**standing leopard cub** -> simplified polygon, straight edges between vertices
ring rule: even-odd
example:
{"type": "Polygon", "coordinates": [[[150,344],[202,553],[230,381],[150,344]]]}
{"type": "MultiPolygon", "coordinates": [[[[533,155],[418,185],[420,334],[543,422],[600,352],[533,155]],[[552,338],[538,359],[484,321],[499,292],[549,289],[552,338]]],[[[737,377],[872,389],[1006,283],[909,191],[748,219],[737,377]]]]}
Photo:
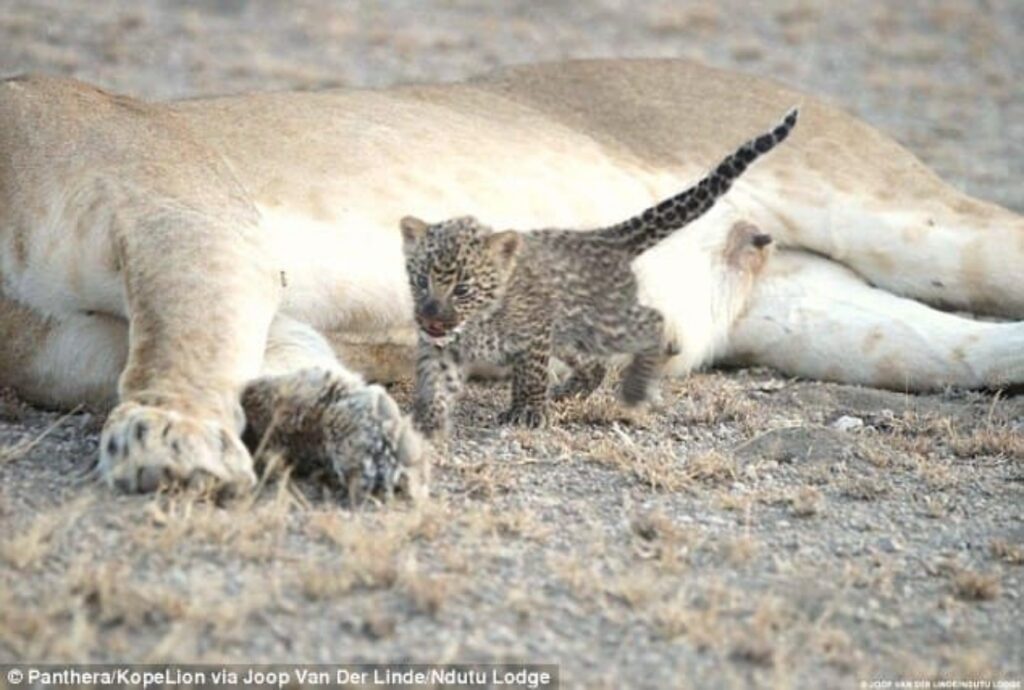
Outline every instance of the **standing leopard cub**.
{"type": "MultiPolygon", "coordinates": [[[[795,108],[772,130],[744,144],[695,185],[617,225],[590,231],[553,229],[495,232],[472,217],[460,217],[432,225],[411,216],[401,220],[406,266],[414,300],[419,339],[414,417],[420,430],[428,436],[447,431],[450,409],[461,387],[467,362],[486,362],[512,367],[512,398],[510,407],[499,416],[499,422],[539,426],[547,421],[549,360],[554,354],[574,369],[567,381],[554,392],[555,397],[590,394],[605,377],[604,359],[617,354],[633,355],[622,377],[621,398],[629,406],[646,401],[651,385],[669,354],[664,339],[664,319],[658,311],[640,304],[632,262],[638,256],[709,210],[753,161],[783,141],[796,124],[798,112],[795,108]]],[[[769,235],[757,234],[751,240],[757,248],[771,243],[769,235]]]]}

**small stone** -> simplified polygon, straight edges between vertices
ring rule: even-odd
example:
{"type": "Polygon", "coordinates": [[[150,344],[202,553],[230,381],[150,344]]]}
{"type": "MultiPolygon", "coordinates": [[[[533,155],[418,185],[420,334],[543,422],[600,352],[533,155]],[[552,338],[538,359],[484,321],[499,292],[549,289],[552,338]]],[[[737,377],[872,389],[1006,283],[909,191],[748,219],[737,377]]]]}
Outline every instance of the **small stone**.
{"type": "Polygon", "coordinates": [[[862,418],[845,415],[840,417],[832,423],[831,427],[842,432],[846,432],[861,428],[864,426],[864,422],[862,418]]]}
{"type": "Polygon", "coordinates": [[[891,537],[884,537],[879,539],[877,543],[878,548],[885,552],[892,553],[902,551],[902,546],[899,541],[891,537]]]}

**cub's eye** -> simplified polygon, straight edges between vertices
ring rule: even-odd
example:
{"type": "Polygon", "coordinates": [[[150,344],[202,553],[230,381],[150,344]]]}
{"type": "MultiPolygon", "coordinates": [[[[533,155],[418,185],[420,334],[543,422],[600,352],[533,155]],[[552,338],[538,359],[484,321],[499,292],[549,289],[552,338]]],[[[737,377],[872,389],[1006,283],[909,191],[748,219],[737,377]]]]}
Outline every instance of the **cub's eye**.
{"type": "Polygon", "coordinates": [[[422,289],[427,289],[429,282],[427,274],[419,274],[416,279],[416,283],[418,287],[422,289]]]}
{"type": "Polygon", "coordinates": [[[453,295],[459,297],[465,297],[472,291],[469,285],[465,283],[459,283],[454,287],[453,291],[453,295]]]}

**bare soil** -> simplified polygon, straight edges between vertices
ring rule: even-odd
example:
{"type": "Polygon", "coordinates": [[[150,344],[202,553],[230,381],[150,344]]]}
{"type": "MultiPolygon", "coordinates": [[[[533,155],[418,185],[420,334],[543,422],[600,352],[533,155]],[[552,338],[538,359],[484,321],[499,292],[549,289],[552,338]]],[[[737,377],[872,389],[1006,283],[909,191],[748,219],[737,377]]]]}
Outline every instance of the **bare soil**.
{"type": "MultiPolygon", "coordinates": [[[[768,370],[705,373],[667,384],[661,409],[624,414],[609,391],[564,407],[554,427],[540,433],[498,428],[491,422],[507,395],[501,385],[476,385],[462,406],[450,452],[439,455],[433,499],[420,509],[397,505],[348,510],[325,482],[272,471],[256,496],[223,506],[190,494],[127,497],[80,478],[94,458],[101,420],[88,413],[64,414],[33,409],[9,393],[0,398],[0,661],[533,661],[559,664],[570,687],[854,687],[870,679],[1023,679],[1024,675],[1024,397],[957,390],[922,396],[783,379],[768,370]]],[[[0,7],[0,74],[36,70],[76,75],[116,90],[157,98],[244,91],[460,78],[500,64],[588,56],[685,56],[769,76],[831,99],[895,136],[947,179],[978,195],[1024,211],[1024,93],[1018,83],[1024,64],[1024,5],[1014,0],[702,2],[596,0],[560,3],[475,3],[464,0],[363,3],[146,0],[124,4],[60,0],[5,0],[0,7]]]]}

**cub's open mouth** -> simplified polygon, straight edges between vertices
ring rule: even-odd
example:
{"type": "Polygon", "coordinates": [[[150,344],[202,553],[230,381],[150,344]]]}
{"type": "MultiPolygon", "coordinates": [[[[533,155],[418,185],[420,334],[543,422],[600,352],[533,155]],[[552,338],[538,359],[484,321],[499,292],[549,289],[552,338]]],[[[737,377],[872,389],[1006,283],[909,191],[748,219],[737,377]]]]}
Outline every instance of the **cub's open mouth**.
{"type": "Polygon", "coordinates": [[[418,324],[421,330],[430,337],[437,338],[442,338],[448,335],[452,329],[450,326],[441,322],[434,321],[430,321],[419,319],[418,324]]]}

